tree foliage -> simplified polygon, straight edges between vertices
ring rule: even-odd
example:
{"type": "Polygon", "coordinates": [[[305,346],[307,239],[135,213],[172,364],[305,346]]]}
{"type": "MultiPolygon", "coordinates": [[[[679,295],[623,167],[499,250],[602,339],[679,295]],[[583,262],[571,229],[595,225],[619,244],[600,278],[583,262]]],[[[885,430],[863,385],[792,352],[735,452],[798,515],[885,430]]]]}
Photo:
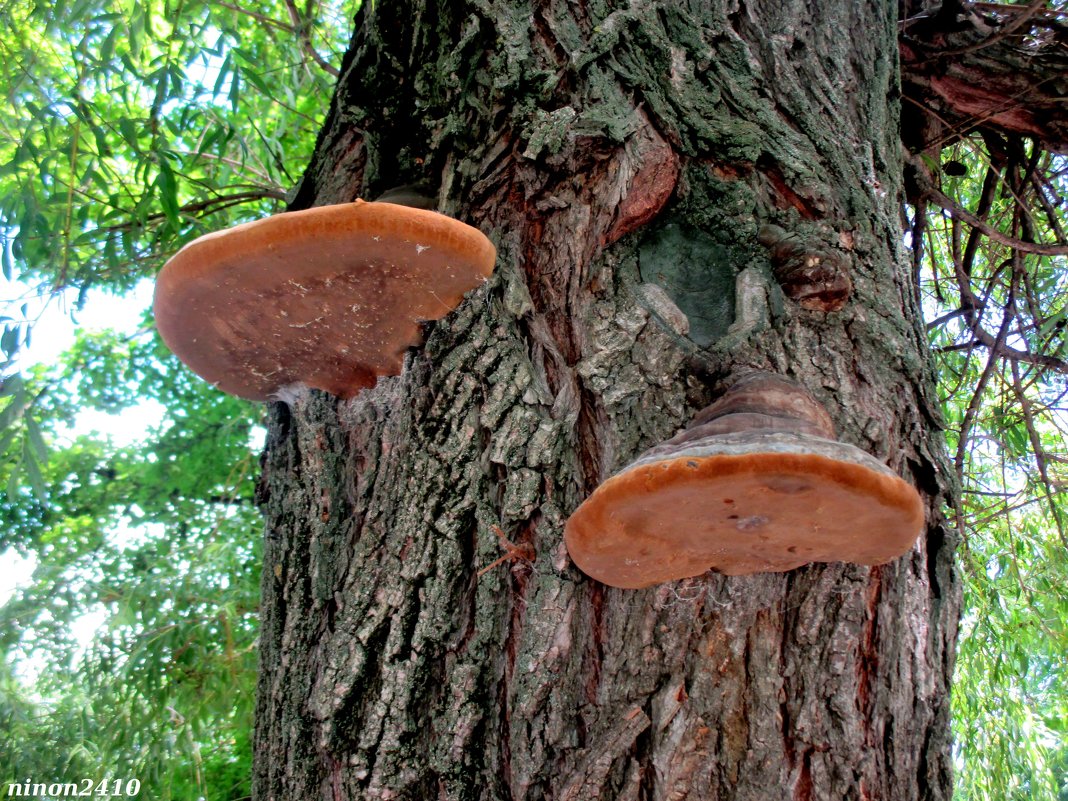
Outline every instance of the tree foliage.
{"type": "MultiPolygon", "coordinates": [[[[193,236],[281,209],[312,149],[356,5],[270,0],[256,5],[190,0],[32,2],[9,0],[0,6],[0,82],[9,101],[0,109],[0,230],[3,274],[25,288],[4,307],[0,362],[1,548],[36,557],[33,578],[0,611],[0,724],[9,735],[0,746],[0,781],[87,775],[137,776],[163,798],[239,798],[246,793],[259,560],[253,492],[256,408],[220,395],[185,372],[158,342],[147,318],[138,334],[82,332],[60,363],[18,370],[42,305],[67,296],[75,312],[99,290],[123,294],[154,274],[164,258],[193,236]],[[86,409],[118,414],[147,401],[158,403],[159,422],[136,447],[73,431],[66,423],[86,409]],[[88,613],[103,621],[92,644],[81,645],[74,631],[88,613]]],[[[1068,480],[1066,398],[1066,123],[1062,97],[1067,19],[1062,2],[1007,5],[947,3],[934,10],[904,2],[901,30],[908,199],[906,230],[931,345],[938,365],[944,420],[964,501],[954,515],[965,537],[960,559],[966,593],[955,697],[960,792],[967,799],[1058,798],[1068,793],[1068,675],[1068,558],[1064,498],[1068,480]],[[1024,84],[991,80],[988,89],[1006,93],[980,108],[966,91],[970,75],[991,75],[999,64],[1030,72],[1024,84]]]]}
{"type": "Polygon", "coordinates": [[[247,795],[259,574],[259,520],[253,504],[259,408],[219,394],[185,371],[158,341],[147,313],[136,332],[81,332],[59,363],[18,369],[43,308],[67,304],[73,317],[100,292],[124,294],[155,273],[166,257],[199,233],[279,210],[309,156],[333,83],[353,5],[271,1],[255,5],[199,2],[14,2],[0,4],[0,82],[9,100],[0,110],[0,241],[10,297],[5,304],[0,412],[1,551],[33,556],[33,576],[0,611],[3,660],[0,689],[5,745],[0,755],[0,781],[136,777],[159,798],[239,798],[247,795]],[[87,410],[119,416],[146,407],[156,411],[156,422],[135,445],[117,443],[71,422],[87,410]],[[96,625],[96,635],[86,644],[83,630],[96,625]]]}
{"type": "Polygon", "coordinates": [[[1068,675],[1063,654],[1068,653],[1068,560],[1065,495],[1068,484],[1068,422],[1063,401],[1068,393],[1068,348],[1065,341],[1068,253],[1065,207],[1068,190],[1068,112],[1062,98],[1068,70],[1064,2],[995,6],[946,3],[935,13],[918,10],[901,22],[905,94],[904,139],[910,154],[906,175],[912,214],[908,227],[914,268],[939,377],[946,429],[962,501],[954,516],[964,539],[959,555],[965,593],[954,702],[961,796],[970,799],[1058,798],[1068,794],[1068,675]]]}

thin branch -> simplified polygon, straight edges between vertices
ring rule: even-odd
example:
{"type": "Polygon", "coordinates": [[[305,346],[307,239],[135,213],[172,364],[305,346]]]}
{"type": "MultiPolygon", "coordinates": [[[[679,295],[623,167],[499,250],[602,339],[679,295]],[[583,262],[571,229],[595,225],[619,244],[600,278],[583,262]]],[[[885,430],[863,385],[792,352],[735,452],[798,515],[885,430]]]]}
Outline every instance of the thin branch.
{"type": "Polygon", "coordinates": [[[1068,245],[1032,243],[1004,234],[981,220],[970,212],[957,206],[953,201],[933,186],[929,186],[924,191],[924,197],[931,200],[955,218],[979,230],[990,239],[1018,251],[1048,256],[1068,255],[1068,245]]]}
{"type": "Polygon", "coordinates": [[[285,0],[291,21],[289,25],[257,12],[228,3],[217,0],[216,5],[250,17],[264,24],[298,37],[303,51],[310,58],[323,70],[334,77],[338,77],[340,73],[338,69],[324,59],[315,49],[311,41],[306,21],[302,17],[293,0],[285,0]]]}
{"type": "Polygon", "coordinates": [[[1056,210],[1045,193],[1045,187],[1037,173],[1032,173],[1031,178],[1032,185],[1040,204],[1043,208],[1048,222],[1056,237],[1060,242],[1064,242],[1068,241],[1068,237],[1063,228],[1056,210]]]}
{"type": "MultiPolygon", "coordinates": [[[[268,199],[285,200],[285,194],[275,190],[258,190],[215,197],[189,203],[179,207],[179,212],[187,214],[206,213],[213,213],[251,200],[268,199]]],[[[141,221],[128,221],[99,229],[110,232],[129,230],[141,226],[141,221]]],[[[165,218],[165,213],[155,213],[145,217],[145,223],[165,218]]]]}
{"type": "MultiPolygon", "coordinates": [[[[962,284],[962,294],[974,301],[975,306],[965,312],[969,326],[975,340],[974,344],[988,348],[993,356],[1043,367],[1061,373],[1068,374],[1068,362],[1054,356],[1033,353],[1008,346],[1001,335],[995,337],[982,327],[980,318],[973,313],[977,309],[982,308],[985,304],[980,302],[966,285],[962,284]]],[[[948,345],[944,350],[960,349],[948,345]]],[[[1003,324],[1005,335],[1011,333],[1003,324]]],[[[1015,316],[1014,312],[1009,321],[1015,316]]]]}
{"type": "Polygon", "coordinates": [[[303,19],[293,0],[284,0],[296,33],[300,41],[301,47],[308,56],[325,71],[335,77],[340,76],[340,71],[330,63],[326,62],[314,47],[310,37],[307,20],[303,19]]]}
{"type": "MultiPolygon", "coordinates": [[[[991,348],[983,371],[978,380],[961,424],[954,461],[955,472],[960,483],[964,484],[964,466],[967,447],[970,440],[970,432],[978,412],[983,393],[997,363],[997,353],[995,348],[991,348]]],[[[1004,311],[1002,323],[995,344],[1002,344],[1012,319],[1011,309],[1012,301],[1011,296],[1004,311]]],[[[955,508],[958,531],[965,531],[963,508],[958,500],[955,508]]]]}
{"type": "Polygon", "coordinates": [[[924,253],[923,238],[927,224],[927,202],[920,197],[914,210],[914,216],[911,231],[911,238],[913,269],[913,283],[917,298],[919,301],[919,290],[921,283],[922,266],[924,253]]]}
{"type": "MultiPolygon", "coordinates": [[[[962,307],[946,313],[937,318],[926,325],[926,330],[929,331],[941,326],[953,319],[957,317],[971,313],[976,310],[969,308],[962,307]]],[[[959,350],[962,346],[947,346],[941,350],[959,350]]]]}
{"type": "Polygon", "coordinates": [[[1039,436],[1036,430],[1030,401],[1026,395],[1021,382],[1018,365],[1013,363],[1011,367],[1013,379],[1013,390],[1022,411],[1025,425],[1040,478],[1049,507],[1050,513],[1055,523],[1060,538],[1066,549],[1068,549],[1068,541],[1059,509],[1053,497],[1054,493],[1048,473],[1046,455],[1039,436]]]}
{"type": "MultiPolygon", "coordinates": [[[[977,530],[982,528],[992,521],[1000,517],[1008,516],[1011,512],[1019,510],[1038,503],[1040,499],[1036,498],[1032,498],[1011,505],[1007,505],[994,512],[990,512],[983,517],[974,519],[969,523],[972,528],[977,530]]],[[[977,510],[976,515],[980,514],[977,510]]]]}
{"type": "Polygon", "coordinates": [[[200,151],[178,150],[177,148],[174,152],[180,155],[216,161],[241,170],[246,170],[265,182],[272,182],[271,176],[252,166],[247,163],[231,158],[200,151]]]}
{"type": "MultiPolygon", "coordinates": [[[[973,2],[972,7],[979,9],[990,10],[999,13],[1003,10],[1007,12],[1020,10],[1020,6],[1011,4],[991,2],[973,2]]],[[[1055,17],[1068,15],[1068,11],[1052,8],[1042,9],[1040,16],[1044,16],[1055,17]]]]}
{"type": "Polygon", "coordinates": [[[1033,0],[1030,6],[1025,8],[1017,6],[1002,7],[1005,11],[1012,10],[1019,13],[995,33],[973,44],[956,48],[937,50],[936,57],[961,55],[982,50],[999,42],[1010,36],[1026,24],[1040,11],[1046,6],[1048,0],[1033,0]]]}
{"type": "Polygon", "coordinates": [[[267,16],[248,9],[219,0],[215,0],[214,5],[218,6],[255,19],[265,25],[270,26],[291,34],[295,32],[292,27],[267,16]]]}
{"type": "MultiPolygon", "coordinates": [[[[1005,182],[995,164],[992,156],[991,161],[988,165],[985,176],[979,202],[976,208],[976,213],[979,219],[985,221],[992,207],[998,184],[1005,182]]],[[[963,256],[964,262],[963,266],[965,274],[971,275],[973,262],[982,237],[980,232],[977,228],[973,227],[970,232],[963,256]]]]}

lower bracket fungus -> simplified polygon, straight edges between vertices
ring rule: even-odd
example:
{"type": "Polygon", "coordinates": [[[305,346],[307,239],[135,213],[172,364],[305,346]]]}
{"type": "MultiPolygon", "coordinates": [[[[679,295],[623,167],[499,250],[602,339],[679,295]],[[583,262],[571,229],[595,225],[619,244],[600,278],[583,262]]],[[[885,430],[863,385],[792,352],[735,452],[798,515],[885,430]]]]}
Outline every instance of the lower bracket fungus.
{"type": "Polygon", "coordinates": [[[154,310],[158,330],[169,348],[194,372],[227,393],[258,401],[291,397],[302,387],[317,388],[346,399],[374,384],[378,376],[400,374],[405,350],[421,343],[420,322],[442,318],[459,304],[464,294],[484,282],[493,271],[496,255],[493,244],[477,229],[435,212],[390,203],[358,201],[281,214],[201,237],[182,248],[161,270],[156,283],[154,310]]]}
{"type": "Polygon", "coordinates": [[[589,576],[613,587],[639,588],[715,570],[730,575],[789,570],[808,563],[840,561],[877,565],[901,556],[915,543],[924,523],[923,503],[917,491],[876,459],[856,447],[835,440],[831,420],[819,402],[797,383],[773,374],[755,372],[738,381],[727,393],[697,416],[689,428],[652,449],[598,487],[567,521],[564,538],[571,558],[589,576]]]}

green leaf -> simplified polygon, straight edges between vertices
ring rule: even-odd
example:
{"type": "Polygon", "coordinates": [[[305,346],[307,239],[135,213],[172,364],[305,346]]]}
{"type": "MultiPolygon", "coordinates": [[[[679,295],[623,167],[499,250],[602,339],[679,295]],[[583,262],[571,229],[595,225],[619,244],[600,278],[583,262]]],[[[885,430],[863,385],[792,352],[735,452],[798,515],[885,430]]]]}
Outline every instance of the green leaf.
{"type": "Polygon", "coordinates": [[[109,34],[102,43],[99,56],[101,61],[108,62],[113,58],[120,31],[119,25],[113,25],[109,34]]]}
{"type": "Polygon", "coordinates": [[[47,500],[47,488],[37,459],[29,442],[29,436],[24,443],[22,464],[31,487],[38,499],[42,501],[47,500]]]}
{"type": "Polygon", "coordinates": [[[241,72],[234,66],[232,73],[232,78],[228,97],[232,109],[236,111],[239,106],[241,98],[241,72]]]}
{"type": "Polygon", "coordinates": [[[4,278],[9,281],[14,280],[15,268],[10,245],[6,240],[0,243],[0,258],[2,258],[2,270],[4,278]]]}
{"type": "Polygon", "coordinates": [[[18,497],[20,471],[21,465],[21,457],[12,467],[6,485],[6,492],[9,499],[18,497]]]}
{"type": "Polygon", "coordinates": [[[217,77],[213,89],[213,95],[217,96],[221,93],[222,88],[225,84],[231,69],[231,64],[232,54],[228,52],[225,58],[219,68],[217,77]]]}
{"type": "Polygon", "coordinates": [[[134,59],[138,59],[144,46],[146,23],[146,13],[143,7],[140,3],[136,3],[133,9],[133,13],[129,25],[129,40],[130,57],[134,59]]]}
{"type": "Polygon", "coordinates": [[[245,79],[266,95],[269,95],[273,92],[270,86],[256,71],[247,69],[242,71],[245,79]]]}
{"type": "Polygon", "coordinates": [[[124,116],[117,119],[117,126],[121,135],[127,144],[136,151],[139,149],[139,129],[134,120],[124,116]]]}
{"type": "Polygon", "coordinates": [[[21,375],[17,374],[13,374],[3,378],[0,382],[0,398],[7,397],[22,393],[24,386],[24,381],[21,375]]]}
{"type": "Polygon", "coordinates": [[[9,357],[14,356],[18,349],[19,343],[19,327],[16,325],[5,325],[4,332],[0,337],[0,350],[9,357]]]}
{"type": "Polygon", "coordinates": [[[156,182],[162,207],[168,221],[174,230],[178,230],[180,223],[180,213],[177,184],[174,173],[166,157],[162,155],[159,161],[159,175],[156,182]]]}
{"type": "Polygon", "coordinates": [[[29,396],[21,386],[12,395],[11,401],[0,412],[0,431],[4,430],[22,417],[23,413],[29,404],[29,396]]]}
{"type": "Polygon", "coordinates": [[[38,461],[43,463],[47,461],[49,454],[49,450],[45,442],[38,424],[31,416],[27,415],[23,418],[26,426],[27,438],[38,461]]]}
{"type": "Polygon", "coordinates": [[[0,430],[0,458],[6,455],[9,448],[17,433],[16,429],[12,427],[0,430]]]}

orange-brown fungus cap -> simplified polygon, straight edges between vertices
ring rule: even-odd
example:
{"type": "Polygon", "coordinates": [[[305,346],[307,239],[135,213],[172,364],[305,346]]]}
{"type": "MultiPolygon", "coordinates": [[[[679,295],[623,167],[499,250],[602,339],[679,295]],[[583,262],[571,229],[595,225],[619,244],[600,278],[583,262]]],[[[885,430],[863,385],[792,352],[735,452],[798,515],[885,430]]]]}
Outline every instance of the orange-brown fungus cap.
{"type": "Polygon", "coordinates": [[[715,570],[730,575],[789,570],[810,562],[846,561],[867,564],[881,564],[904,554],[916,540],[924,521],[923,505],[916,490],[872,457],[852,446],[805,434],[746,432],[681,443],[675,454],[656,453],[639,460],[598,487],[569,519],[565,531],[566,547],[577,566],[593,578],[615,587],[638,588],[715,570]]]}
{"type": "Polygon", "coordinates": [[[225,392],[253,400],[271,400],[300,385],[321,389],[346,398],[375,383],[377,376],[399,374],[405,350],[421,342],[420,321],[439,319],[457,306],[465,293],[481,284],[492,273],[496,252],[491,242],[473,227],[431,211],[392,204],[357,202],[282,214],[203,236],[185,246],[164,266],[157,279],[154,304],[157,327],[168,346],[193,371],[225,392]]]}

